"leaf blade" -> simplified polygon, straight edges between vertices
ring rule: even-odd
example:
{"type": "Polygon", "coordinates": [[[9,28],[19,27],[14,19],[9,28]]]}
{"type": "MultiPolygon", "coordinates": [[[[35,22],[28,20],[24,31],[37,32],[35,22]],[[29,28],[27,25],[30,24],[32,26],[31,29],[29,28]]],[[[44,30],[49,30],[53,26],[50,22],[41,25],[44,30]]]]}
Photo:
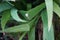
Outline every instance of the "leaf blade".
{"type": "Polygon", "coordinates": [[[20,14],[24,14],[25,17],[29,20],[30,20],[38,14],[41,10],[45,8],[45,3],[41,3],[43,4],[39,5],[36,7],[27,11],[26,13],[22,13],[20,14]]]}
{"type": "Polygon", "coordinates": [[[52,21],[53,15],[53,0],[45,0],[46,7],[47,11],[48,19],[48,32],[51,28],[52,21]]]}
{"type": "Polygon", "coordinates": [[[51,29],[52,30],[48,31],[48,22],[47,11],[45,10],[41,13],[41,17],[43,22],[43,40],[54,40],[54,33],[53,24],[51,25],[51,29]]]}
{"type": "Polygon", "coordinates": [[[8,32],[20,32],[29,31],[30,30],[30,26],[27,24],[23,24],[21,25],[16,26],[9,28],[8,28],[3,31],[8,32]]]}
{"type": "Polygon", "coordinates": [[[12,6],[10,6],[7,2],[3,2],[1,3],[0,4],[0,12],[1,12],[8,9],[12,8],[12,6]]]}
{"type": "Polygon", "coordinates": [[[35,40],[35,27],[34,27],[29,31],[28,36],[28,40],[35,40]]]}
{"type": "Polygon", "coordinates": [[[17,12],[19,11],[17,9],[13,9],[12,8],[11,13],[12,18],[18,22],[28,22],[26,20],[22,20],[18,15],[17,12]]]}
{"type": "Polygon", "coordinates": [[[59,5],[55,2],[54,3],[54,11],[60,18],[60,9],[59,5]]]}
{"type": "Polygon", "coordinates": [[[11,15],[10,14],[10,10],[6,10],[5,12],[4,10],[1,20],[1,25],[3,32],[4,30],[4,29],[8,20],[10,19],[11,15]]]}

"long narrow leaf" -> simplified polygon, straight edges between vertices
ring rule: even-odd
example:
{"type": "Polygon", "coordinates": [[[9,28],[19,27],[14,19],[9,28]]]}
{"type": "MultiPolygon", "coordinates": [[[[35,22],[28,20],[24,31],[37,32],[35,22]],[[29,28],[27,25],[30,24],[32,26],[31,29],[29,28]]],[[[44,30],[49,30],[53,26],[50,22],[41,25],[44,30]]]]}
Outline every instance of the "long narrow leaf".
{"type": "Polygon", "coordinates": [[[8,20],[9,20],[11,16],[10,15],[10,10],[6,10],[5,12],[4,10],[1,20],[1,25],[3,32],[4,30],[4,29],[8,20]]]}
{"type": "Polygon", "coordinates": [[[31,27],[30,31],[28,33],[28,40],[35,40],[35,27],[39,18],[39,15],[38,15],[29,23],[31,27]]]}
{"type": "Polygon", "coordinates": [[[19,39],[20,40],[22,40],[24,36],[25,36],[27,32],[24,32],[19,39]]]}
{"type": "Polygon", "coordinates": [[[51,29],[52,30],[48,31],[48,19],[47,12],[44,10],[41,14],[42,19],[43,23],[43,40],[54,40],[54,33],[53,24],[51,25],[51,29]]]}
{"type": "Polygon", "coordinates": [[[29,31],[28,36],[28,40],[35,40],[35,27],[34,27],[29,31]]]}
{"type": "MultiPolygon", "coordinates": [[[[30,20],[35,16],[44,8],[45,8],[45,4],[43,3],[41,4],[36,7],[32,9],[27,11],[24,16],[29,20],[30,20]]],[[[25,13],[20,13],[23,14],[25,13]]]]}
{"type": "MultiPolygon", "coordinates": [[[[32,28],[33,29],[29,31],[28,34],[28,40],[32,40],[30,39],[35,40],[35,27],[32,28]],[[31,35],[32,33],[32,37],[31,35]]],[[[34,26],[35,22],[37,18],[36,16],[35,18],[28,23],[31,29],[31,27],[34,26]]],[[[28,32],[23,33],[23,34],[19,39],[19,40],[23,40],[22,39],[26,34],[28,32]]]]}
{"type": "Polygon", "coordinates": [[[52,22],[53,14],[53,0],[45,0],[46,7],[47,9],[48,21],[48,32],[50,30],[52,22]]]}
{"type": "Polygon", "coordinates": [[[27,24],[23,24],[21,25],[16,26],[9,28],[8,28],[3,31],[8,32],[20,32],[29,31],[30,30],[30,26],[27,24]]]}

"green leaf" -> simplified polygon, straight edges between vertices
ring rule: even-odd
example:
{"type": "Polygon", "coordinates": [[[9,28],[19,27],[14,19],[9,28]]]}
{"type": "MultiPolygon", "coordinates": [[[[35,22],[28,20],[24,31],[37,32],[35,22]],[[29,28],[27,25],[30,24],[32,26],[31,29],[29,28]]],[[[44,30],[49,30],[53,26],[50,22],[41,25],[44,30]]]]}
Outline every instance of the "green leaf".
{"type": "Polygon", "coordinates": [[[35,27],[34,27],[29,31],[28,36],[28,40],[35,40],[35,27]]]}
{"type": "Polygon", "coordinates": [[[40,16],[38,15],[28,23],[31,27],[32,28],[35,24],[36,26],[36,24],[38,21],[40,16]]]}
{"type": "Polygon", "coordinates": [[[25,36],[27,32],[24,32],[19,39],[20,40],[22,40],[24,36],[25,36]]]}
{"type": "Polygon", "coordinates": [[[8,28],[3,31],[7,32],[20,32],[29,31],[30,30],[30,26],[27,24],[22,24],[20,25],[8,28]]]}
{"type": "Polygon", "coordinates": [[[45,0],[46,7],[47,11],[48,21],[48,32],[51,28],[52,21],[53,15],[53,0],[45,0]]]}
{"type": "Polygon", "coordinates": [[[25,15],[27,11],[21,10],[18,12],[26,19],[27,19],[25,15]]]}
{"type": "Polygon", "coordinates": [[[19,17],[17,12],[19,11],[16,9],[11,9],[11,14],[12,18],[18,22],[28,22],[25,20],[23,20],[19,17]]]}
{"type": "Polygon", "coordinates": [[[4,30],[4,29],[8,20],[10,19],[11,15],[10,14],[10,10],[5,10],[7,11],[3,11],[3,14],[1,20],[1,25],[3,32],[4,30]]]}
{"type": "Polygon", "coordinates": [[[43,3],[39,5],[34,8],[29,10],[25,13],[21,13],[22,15],[25,14],[24,16],[29,20],[30,20],[34,17],[44,8],[45,8],[45,4],[43,3]]]}
{"type": "MultiPolygon", "coordinates": [[[[32,39],[32,38],[35,39],[34,37],[36,36],[33,36],[33,34],[36,35],[34,34],[35,33],[35,30],[34,29],[35,27],[33,27],[35,24],[38,18],[38,16],[36,16],[34,19],[30,21],[28,24],[29,24],[30,28],[32,28],[32,30],[30,30],[28,34],[29,34],[29,38],[28,38],[30,40],[30,37],[32,39]],[[32,32],[32,36],[30,36],[32,32]],[[32,28],[33,27],[33,28],[32,28]]],[[[27,32],[25,32],[21,35],[21,37],[19,38],[19,40],[22,40],[24,36],[26,35],[27,32]]]]}
{"type": "Polygon", "coordinates": [[[48,28],[47,24],[48,24],[47,14],[44,10],[41,14],[41,16],[43,24],[43,40],[49,40],[47,39],[48,37],[48,28]]]}
{"type": "Polygon", "coordinates": [[[44,9],[44,11],[42,11],[41,16],[43,23],[43,40],[54,40],[54,33],[53,24],[51,25],[51,29],[52,30],[48,31],[48,18],[47,13],[44,9]]]}
{"type": "Polygon", "coordinates": [[[54,11],[60,18],[60,9],[59,5],[55,2],[54,3],[54,11]]]}
{"type": "Polygon", "coordinates": [[[1,12],[8,9],[12,8],[13,7],[6,2],[1,2],[0,5],[0,12],[1,12]]]}
{"type": "Polygon", "coordinates": [[[39,19],[40,15],[37,15],[31,22],[30,20],[29,26],[30,24],[31,28],[29,32],[28,33],[28,40],[35,40],[35,27],[39,19]]]}

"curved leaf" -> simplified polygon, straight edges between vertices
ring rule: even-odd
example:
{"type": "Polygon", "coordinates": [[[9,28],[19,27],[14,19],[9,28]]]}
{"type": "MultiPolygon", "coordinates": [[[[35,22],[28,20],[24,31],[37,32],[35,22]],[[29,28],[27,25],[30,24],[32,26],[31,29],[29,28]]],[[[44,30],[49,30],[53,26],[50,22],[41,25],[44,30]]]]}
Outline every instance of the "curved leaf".
{"type": "Polygon", "coordinates": [[[23,20],[19,17],[17,12],[19,11],[16,9],[11,9],[11,14],[12,18],[18,22],[28,22],[25,20],[23,20]]]}
{"type": "Polygon", "coordinates": [[[25,15],[27,11],[21,10],[18,12],[26,19],[27,19],[25,15]]]}
{"type": "Polygon", "coordinates": [[[7,22],[10,18],[11,14],[10,16],[10,10],[6,10],[5,12],[4,10],[1,20],[1,25],[3,32],[5,27],[5,26],[7,22]]]}

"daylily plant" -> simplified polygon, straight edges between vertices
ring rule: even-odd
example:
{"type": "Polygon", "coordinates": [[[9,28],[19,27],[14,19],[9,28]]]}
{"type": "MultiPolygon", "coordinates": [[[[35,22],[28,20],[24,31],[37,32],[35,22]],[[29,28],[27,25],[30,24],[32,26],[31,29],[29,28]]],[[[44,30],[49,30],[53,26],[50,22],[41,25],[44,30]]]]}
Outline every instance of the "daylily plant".
{"type": "MultiPolygon", "coordinates": [[[[54,26],[52,22],[52,19],[53,19],[53,12],[55,12],[60,17],[60,7],[59,7],[59,4],[58,5],[56,1],[53,1],[53,0],[45,0],[46,1],[37,6],[36,7],[32,8],[32,4],[30,3],[27,4],[27,3],[25,3],[25,1],[22,1],[23,4],[28,6],[24,6],[24,8],[21,7],[21,8],[19,7],[20,9],[16,8],[16,5],[14,5],[14,2],[12,3],[13,2],[5,1],[0,3],[0,16],[3,16],[0,18],[1,28],[2,28],[2,30],[0,30],[0,32],[2,32],[2,33],[13,33],[14,32],[15,33],[15,32],[19,32],[22,33],[22,35],[21,34],[19,40],[22,40],[25,35],[28,34],[28,40],[35,40],[35,28],[38,21],[40,17],[42,18],[42,22],[43,22],[43,40],[54,40],[54,29],[53,29],[53,26],[54,26]],[[13,21],[16,21],[18,23],[18,25],[15,25],[11,27],[8,27],[6,24],[7,24],[8,21],[12,21],[13,20],[13,21]],[[24,8],[27,10],[24,10],[24,8]],[[27,7],[26,9],[25,7],[27,7]],[[7,29],[6,27],[8,27],[7,29]],[[20,17],[19,14],[20,14],[20,17]],[[23,8],[21,9],[21,8],[23,8]]],[[[19,5],[18,6],[19,6],[19,5]]]]}

